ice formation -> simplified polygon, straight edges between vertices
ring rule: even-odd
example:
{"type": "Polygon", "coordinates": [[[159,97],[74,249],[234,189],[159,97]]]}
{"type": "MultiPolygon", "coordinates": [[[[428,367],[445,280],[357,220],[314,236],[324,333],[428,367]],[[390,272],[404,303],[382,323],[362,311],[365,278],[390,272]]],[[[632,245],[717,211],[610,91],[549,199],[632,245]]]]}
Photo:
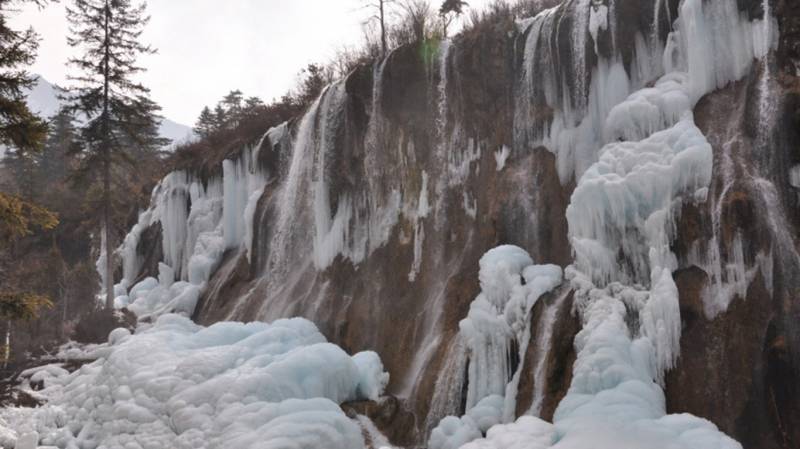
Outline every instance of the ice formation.
{"type": "Polygon", "coordinates": [[[279,320],[270,324],[223,322],[204,328],[177,314],[162,315],[151,327],[141,327],[134,335],[122,328],[113,332],[107,345],[96,350],[99,359],[71,374],[51,370],[50,402],[37,413],[58,415],[49,425],[39,418],[42,444],[71,448],[105,447],[110,448],[258,448],[323,447],[349,449],[364,447],[361,426],[344,415],[338,404],[349,400],[378,399],[389,380],[375,352],[363,352],[350,357],[340,348],[327,342],[312,323],[302,319],[279,320]]]}
{"type": "Polygon", "coordinates": [[[534,306],[544,294],[556,288],[562,281],[562,269],[554,265],[535,265],[527,252],[517,246],[505,245],[490,250],[480,260],[479,276],[481,292],[472,303],[467,317],[461,321],[459,335],[465,342],[469,357],[467,381],[466,415],[461,417],[445,417],[431,433],[429,444],[432,449],[456,448],[483,435],[491,425],[511,421],[516,406],[517,388],[530,338],[531,313],[534,306]]]}
{"type": "MultiPolygon", "coordinates": [[[[556,410],[553,425],[525,416],[512,426],[498,426],[489,430],[487,437],[462,447],[467,448],[540,448],[637,447],[738,448],[742,447],[707,421],[690,415],[666,415],[664,395],[659,383],[678,355],[681,326],[677,290],[671,274],[678,264],[669,248],[674,235],[674,217],[683,202],[703,200],[711,179],[712,149],[693,121],[692,108],[701,96],[747,74],[755,58],[763,57],[768,47],[756,45],[759,27],[745,18],[733,0],[710,2],[683,0],[664,54],[664,76],[651,88],[641,89],[610,108],[603,129],[603,140],[610,143],[600,150],[598,160],[579,173],[580,177],[567,212],[570,238],[576,258],[568,272],[584,327],[574,340],[577,353],[570,389],[556,410]]],[[[553,10],[532,21],[532,26],[546,22],[553,10]]]]}
{"type": "Polygon", "coordinates": [[[662,73],[660,54],[656,55],[641,35],[637,35],[635,46],[636,51],[629,72],[620,60],[600,57],[597,65],[587,73],[585,47],[586,35],[590,33],[596,43],[602,33],[614,33],[613,7],[590,5],[588,0],[564,2],[518,24],[526,37],[514,119],[514,149],[545,147],[556,155],[559,177],[564,185],[580,176],[597,159],[598,143],[603,141],[603,126],[605,118],[613,107],[625,100],[628,95],[662,73]],[[569,52],[572,56],[570,61],[564,61],[558,30],[563,16],[569,16],[574,21],[569,52]]]}
{"type": "Polygon", "coordinates": [[[600,31],[608,30],[608,7],[602,3],[602,0],[592,0],[592,6],[590,11],[589,28],[589,32],[592,37],[594,44],[595,53],[599,54],[598,40],[600,31]]]}
{"type": "Polygon", "coordinates": [[[554,431],[552,425],[532,416],[523,416],[513,423],[497,425],[489,429],[485,439],[477,439],[460,447],[463,449],[537,449],[550,447],[554,439],[554,431]]]}
{"type": "Polygon", "coordinates": [[[115,287],[116,307],[127,307],[142,318],[170,312],[181,312],[191,316],[197,300],[205,285],[221,261],[225,250],[245,248],[249,257],[253,239],[252,224],[255,207],[269,175],[258,165],[259,153],[266,139],[275,144],[285,136],[285,124],[267,132],[258,143],[245,149],[236,157],[223,161],[222,173],[204,182],[185,171],[180,170],[168,174],[153,191],[149,208],[140,214],[138,220],[117,251],[122,260],[123,278],[115,287]],[[160,225],[163,259],[159,265],[159,279],[152,278],[138,279],[142,262],[138,249],[143,232],[155,225],[160,225]]]}
{"type": "Polygon", "coordinates": [[[428,449],[457,449],[468,442],[478,439],[493,426],[502,423],[502,418],[504,398],[498,395],[492,395],[484,398],[461,417],[449,416],[444,418],[432,432],[428,444],[428,449]]]}

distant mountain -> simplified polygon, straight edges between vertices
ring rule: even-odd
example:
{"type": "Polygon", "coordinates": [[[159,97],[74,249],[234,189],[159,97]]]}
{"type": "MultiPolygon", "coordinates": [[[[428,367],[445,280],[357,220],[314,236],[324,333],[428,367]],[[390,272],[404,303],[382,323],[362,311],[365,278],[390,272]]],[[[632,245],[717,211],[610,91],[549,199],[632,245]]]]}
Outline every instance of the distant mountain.
{"type": "MultiPolygon", "coordinates": [[[[44,118],[52,117],[57,112],[61,103],[57,95],[57,88],[51,83],[39,75],[35,85],[28,94],[27,101],[28,105],[31,110],[44,118]]],[[[175,143],[180,143],[193,137],[194,133],[191,127],[181,124],[165,118],[160,125],[160,136],[171,140],[175,143]]]]}
{"type": "Polygon", "coordinates": [[[51,117],[57,113],[61,103],[57,97],[57,91],[55,86],[41,77],[37,77],[36,83],[32,89],[28,92],[27,99],[27,103],[30,110],[44,118],[51,117]]]}

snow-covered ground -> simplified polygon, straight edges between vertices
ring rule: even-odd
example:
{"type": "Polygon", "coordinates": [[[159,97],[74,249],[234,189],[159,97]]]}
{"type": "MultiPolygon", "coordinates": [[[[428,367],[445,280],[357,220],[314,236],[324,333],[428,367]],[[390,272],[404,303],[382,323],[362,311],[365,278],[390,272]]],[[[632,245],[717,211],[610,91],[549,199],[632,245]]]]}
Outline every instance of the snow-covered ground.
{"type": "Polygon", "coordinates": [[[32,393],[47,403],[39,409],[10,408],[0,411],[0,446],[30,449],[38,445],[71,448],[261,448],[318,447],[352,449],[364,447],[363,429],[359,421],[348,418],[338,406],[345,401],[378,399],[390,378],[375,352],[363,352],[350,356],[337,346],[327,342],[312,323],[303,319],[280,320],[270,324],[224,322],[208,327],[199,326],[181,315],[167,314],[158,318],[154,324],[142,324],[134,335],[125,329],[117,329],[110,334],[108,343],[92,348],[80,356],[97,359],[70,374],[58,365],[49,365],[22,373],[33,382],[44,381],[44,390],[32,393]]]}

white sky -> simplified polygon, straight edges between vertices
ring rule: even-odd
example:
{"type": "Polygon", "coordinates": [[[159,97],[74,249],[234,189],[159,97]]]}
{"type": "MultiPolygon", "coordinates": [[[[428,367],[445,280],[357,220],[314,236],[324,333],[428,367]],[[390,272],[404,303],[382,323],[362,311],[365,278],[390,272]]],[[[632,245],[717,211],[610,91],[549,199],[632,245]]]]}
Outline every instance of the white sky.
{"type": "MultiPolygon", "coordinates": [[[[140,62],[149,70],[142,79],[152,91],[152,98],[160,104],[166,117],[191,126],[204,105],[212,106],[228,91],[238,88],[247,96],[256,95],[267,101],[279,97],[294,85],[298,71],[310,62],[328,62],[342,46],[358,46],[362,40],[362,21],[369,12],[361,8],[362,0],[150,0],[147,7],[152,20],[144,32],[143,41],[158,48],[157,54],[143,58],[140,62]]],[[[66,44],[67,27],[63,3],[71,0],[61,0],[62,4],[53,4],[41,11],[34,7],[26,7],[10,20],[15,27],[33,26],[42,38],[37,61],[30,70],[54,83],[65,83],[67,70],[65,64],[72,51],[66,44]]],[[[469,3],[475,8],[488,0],[473,0],[469,3]]],[[[440,2],[435,0],[431,3],[437,8],[440,2]]]]}

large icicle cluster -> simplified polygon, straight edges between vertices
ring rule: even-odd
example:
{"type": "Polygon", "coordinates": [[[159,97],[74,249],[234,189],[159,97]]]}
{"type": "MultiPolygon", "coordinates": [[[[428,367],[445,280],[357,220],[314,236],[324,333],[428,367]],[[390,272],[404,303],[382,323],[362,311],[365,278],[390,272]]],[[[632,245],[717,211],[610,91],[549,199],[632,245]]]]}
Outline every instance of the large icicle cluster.
{"type": "Polygon", "coordinates": [[[490,250],[481,258],[479,276],[481,292],[472,303],[467,317],[460,322],[460,336],[466,343],[469,359],[467,384],[466,415],[460,418],[451,416],[444,418],[432,432],[429,444],[430,449],[443,449],[456,448],[465,443],[480,437],[492,425],[513,420],[519,379],[523,368],[525,355],[530,338],[532,309],[541,296],[557,287],[562,282],[562,269],[554,265],[535,265],[527,252],[517,246],[505,245],[490,250]]]}
{"type": "Polygon", "coordinates": [[[327,342],[312,323],[303,319],[280,320],[270,324],[222,322],[205,329],[178,315],[162,315],[150,328],[141,327],[134,336],[122,328],[112,332],[108,344],[95,350],[93,355],[99,359],[71,374],[48,378],[48,389],[43,392],[51,401],[37,413],[52,417],[39,420],[42,443],[63,448],[261,448],[316,447],[351,449],[365,447],[361,427],[342,412],[338,405],[347,400],[377,399],[389,380],[375,352],[362,352],[351,357],[338,347],[327,342]]]}
{"type": "MultiPolygon", "coordinates": [[[[683,202],[706,200],[712,167],[712,148],[694,123],[692,108],[703,95],[747,74],[755,58],[763,57],[769,49],[758,22],[749,22],[734,0],[683,0],[663,57],[665,74],[653,87],[637,91],[620,103],[611,105],[595,142],[609,142],[599,153],[598,160],[582,172],[567,212],[569,234],[575,253],[575,264],[568,269],[583,327],[575,339],[577,355],[570,389],[556,410],[553,424],[524,416],[514,424],[490,428],[486,438],[464,445],[462,449],[539,448],[604,448],[621,447],[731,449],[742,447],[707,421],[690,415],[666,415],[664,394],[658,383],[678,356],[681,325],[677,290],[671,274],[678,265],[669,247],[674,237],[674,220],[683,202]]],[[[532,24],[545,23],[555,11],[549,11],[532,20],[532,24]]],[[[557,153],[565,150],[557,145],[549,148],[557,153]]],[[[594,37],[603,28],[590,29],[594,37]]],[[[591,23],[606,24],[593,16],[591,23]]],[[[606,64],[601,56],[599,66],[606,64]]]]}
{"type": "Polygon", "coordinates": [[[635,50],[629,71],[619,59],[607,60],[602,57],[594,68],[587,68],[585,47],[590,33],[596,47],[600,34],[607,31],[614,37],[615,30],[613,1],[610,6],[590,4],[589,0],[566,1],[531,18],[519,22],[519,29],[526,34],[525,46],[514,116],[514,144],[516,151],[543,146],[556,154],[558,174],[563,185],[580,176],[597,160],[598,142],[603,140],[603,123],[610,110],[625,99],[632,91],[641,88],[649,81],[662,74],[660,44],[657,39],[650,42],[640,33],[636,34],[634,45],[635,50]],[[559,31],[564,20],[572,21],[569,49],[565,49],[559,31]],[[564,52],[572,56],[565,59],[564,52]]]}
{"type": "Polygon", "coordinates": [[[252,226],[253,212],[268,177],[258,164],[259,153],[265,138],[276,144],[285,136],[286,126],[282,125],[268,131],[259,143],[246,149],[238,157],[223,161],[222,176],[214,176],[205,183],[184,171],[176,171],[167,175],[153,191],[150,208],[140,214],[138,222],[126,237],[118,252],[122,258],[123,278],[115,287],[116,307],[127,307],[141,317],[179,311],[191,315],[202,290],[219,264],[225,251],[229,249],[246,248],[249,254],[253,237],[252,226]],[[163,259],[159,265],[159,278],[145,278],[132,286],[140,272],[142,262],[137,250],[143,232],[154,224],[161,224],[163,259]]]}
{"type": "Polygon", "coordinates": [[[665,74],[652,88],[640,90],[612,109],[605,124],[606,139],[612,141],[601,150],[599,160],[581,178],[574,192],[567,213],[577,272],[601,289],[613,281],[647,292],[640,304],[631,304],[640,315],[641,331],[650,340],[655,352],[656,378],[660,379],[664,370],[671,367],[678,354],[680,330],[677,290],[671,275],[678,265],[669,247],[674,237],[674,217],[682,202],[704,200],[711,180],[712,150],[702,133],[694,124],[692,108],[702,95],[746,74],[755,58],[765,56],[756,52],[759,24],[750,23],[732,0],[706,3],[695,0],[684,0],[664,54],[665,74]]]}

